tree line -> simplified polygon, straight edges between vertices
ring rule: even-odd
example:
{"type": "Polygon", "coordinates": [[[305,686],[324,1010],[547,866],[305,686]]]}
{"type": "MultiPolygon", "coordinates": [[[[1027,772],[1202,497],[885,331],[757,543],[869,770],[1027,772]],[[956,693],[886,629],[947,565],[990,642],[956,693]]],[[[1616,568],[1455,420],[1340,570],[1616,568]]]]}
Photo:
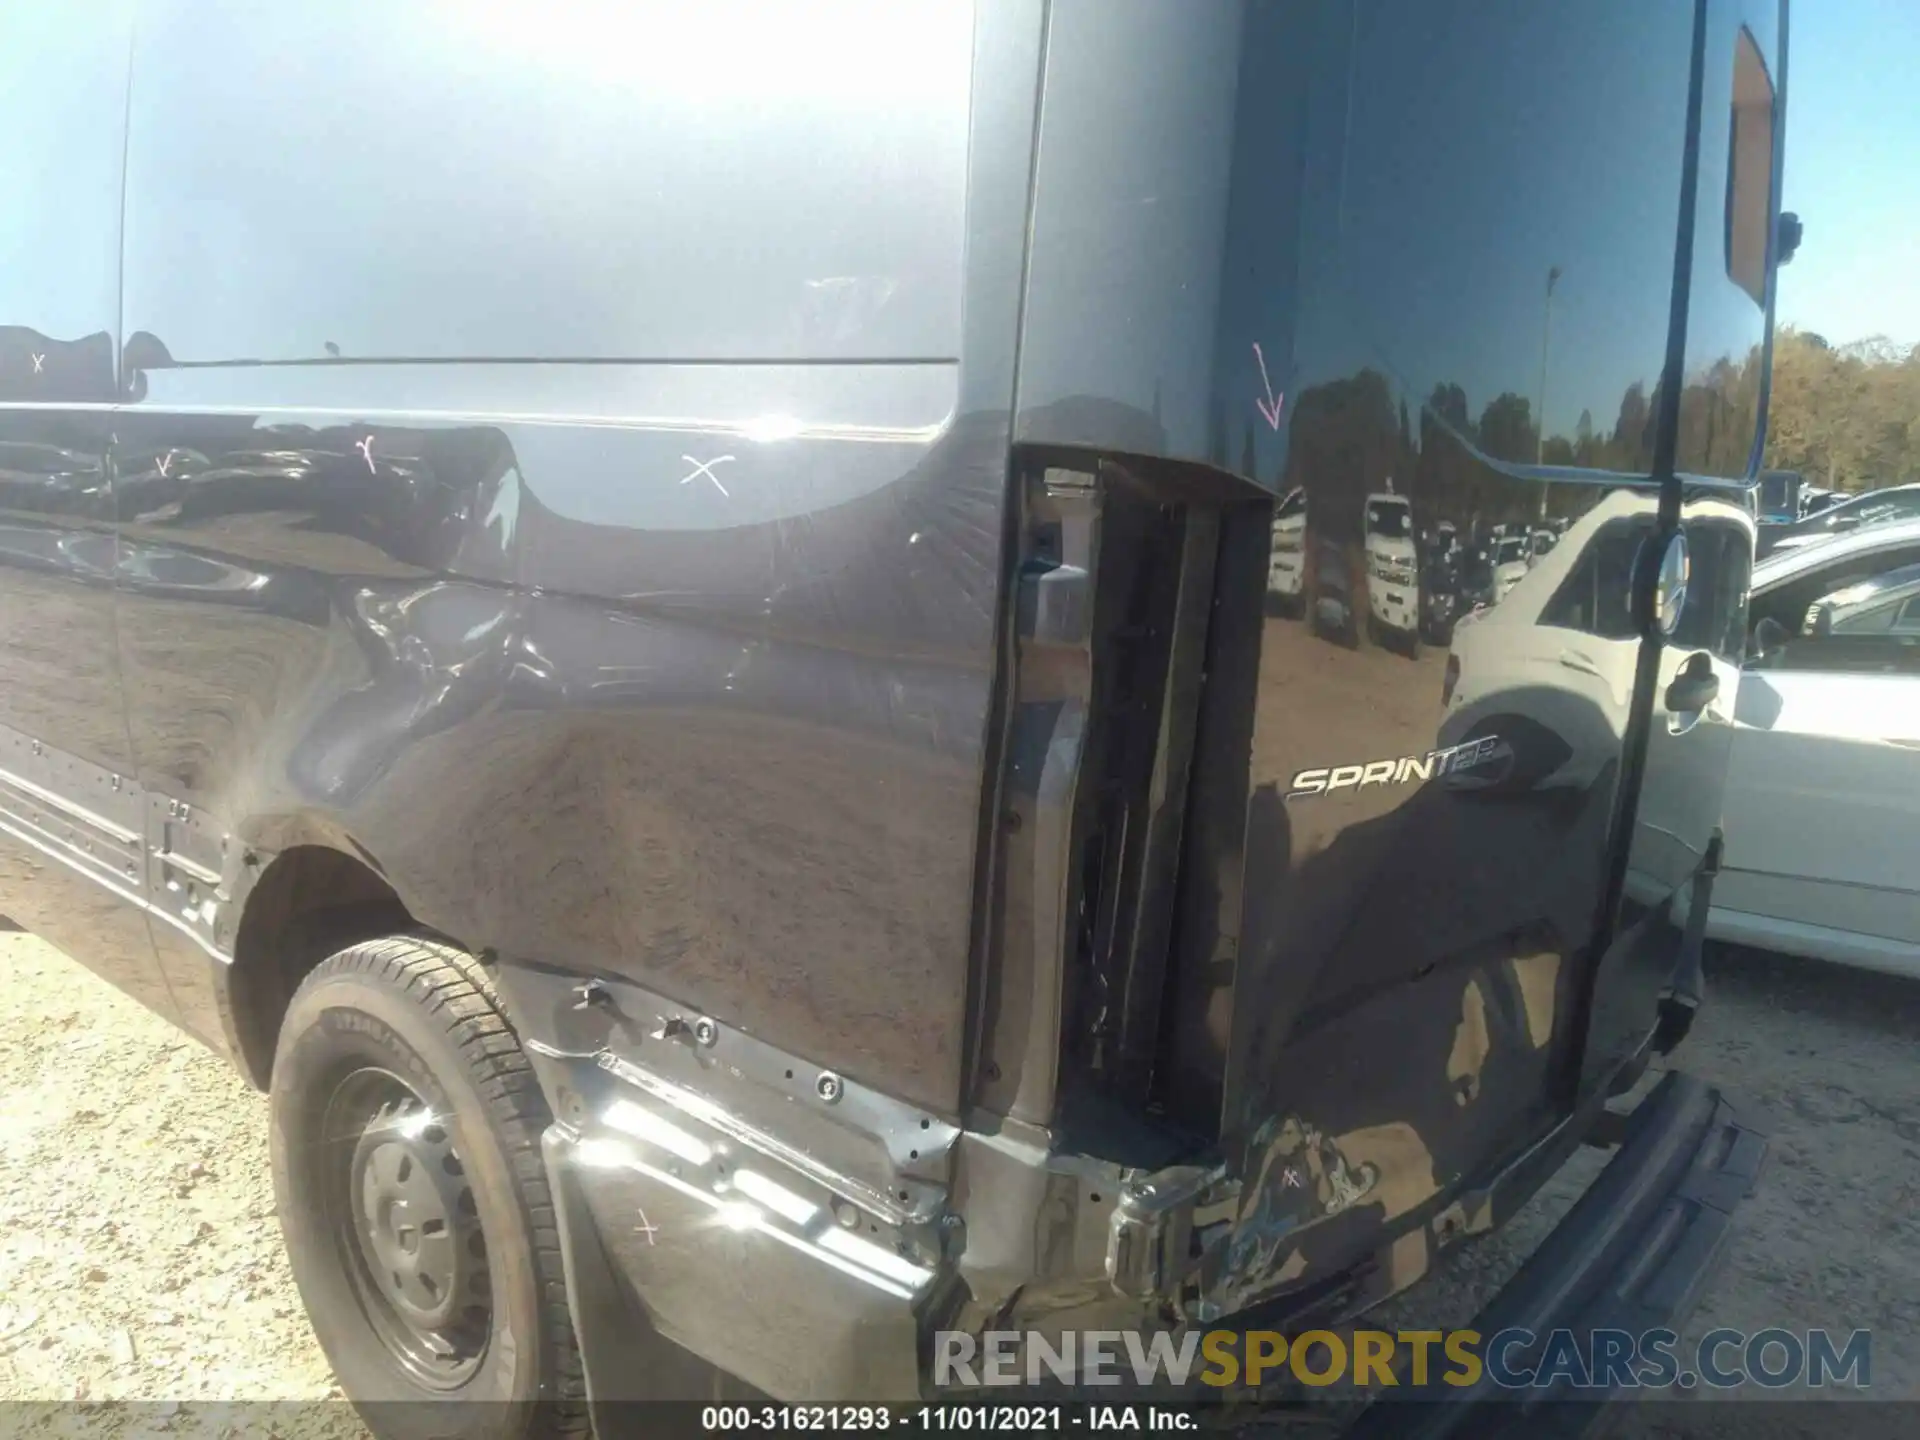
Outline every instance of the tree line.
{"type": "Polygon", "coordinates": [[[1920,346],[1896,344],[1881,336],[1838,347],[1814,332],[1782,327],[1775,340],[1766,455],[1767,467],[1800,472],[1809,483],[1849,492],[1920,480],[1920,346]]]}
{"type": "MultiPolygon", "coordinates": [[[[1577,513],[1585,507],[1583,488],[1516,479],[1502,465],[1643,474],[1652,467],[1656,420],[1663,407],[1662,385],[1629,384],[1610,417],[1582,411],[1571,433],[1540,436],[1530,397],[1502,392],[1475,410],[1460,384],[1440,383],[1412,409],[1385,374],[1371,368],[1303,391],[1295,407],[1281,490],[1302,486],[1324,532],[1339,540],[1357,537],[1365,496],[1392,485],[1428,517],[1478,528],[1498,522],[1577,513]]],[[[1879,338],[1837,348],[1813,333],[1782,327],[1775,339],[1764,467],[1801,471],[1809,482],[1852,491],[1920,479],[1920,347],[1900,347],[1879,338]]],[[[1724,476],[1744,474],[1752,460],[1763,364],[1757,348],[1740,358],[1724,357],[1689,377],[1680,394],[1676,465],[1683,472],[1724,476]]],[[[1253,474],[1252,431],[1247,432],[1242,465],[1253,474]]]]}

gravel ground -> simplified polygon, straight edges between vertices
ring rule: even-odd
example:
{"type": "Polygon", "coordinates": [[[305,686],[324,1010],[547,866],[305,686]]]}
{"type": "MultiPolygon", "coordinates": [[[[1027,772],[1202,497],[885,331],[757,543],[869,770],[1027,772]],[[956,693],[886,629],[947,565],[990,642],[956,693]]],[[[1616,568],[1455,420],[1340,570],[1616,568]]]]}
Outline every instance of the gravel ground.
{"type": "MultiPolygon", "coordinates": [[[[312,1402],[338,1396],[281,1253],[266,1161],[266,1102],[212,1055],[39,940],[0,933],[0,990],[8,1000],[0,1052],[0,1400],[128,1402],[312,1402]]],[[[1763,1105],[1775,1127],[1774,1157],[1758,1197],[1745,1208],[1729,1259],[1693,1326],[1872,1328],[1874,1394],[1920,1400],[1920,998],[1920,985],[1745,953],[1715,956],[1712,1001],[1684,1063],[1763,1105]]],[[[1599,1168],[1597,1154],[1573,1163],[1508,1231],[1462,1253],[1447,1272],[1402,1301],[1425,1323],[1465,1322],[1599,1168]]],[[[221,1411],[110,1404],[89,1411],[91,1433],[220,1433],[221,1411]]],[[[1666,1406],[1648,1433],[1743,1436],[1763,1432],[1752,1407],[1666,1406]]],[[[343,1405],[238,1411],[251,1430],[272,1412],[282,1433],[357,1434],[343,1405]]],[[[9,1408],[9,1432],[75,1433],[74,1412],[9,1408]]],[[[1797,1406],[1764,1434],[1832,1433],[1797,1406]]]]}
{"type": "MultiPolygon", "coordinates": [[[[1854,1399],[1920,1400],[1920,1048],[1920,983],[1752,951],[1712,950],[1708,956],[1709,1002],[1674,1063],[1736,1095],[1770,1131],[1773,1145],[1757,1193],[1739,1210],[1726,1258],[1676,1348],[1682,1360],[1710,1329],[1828,1329],[1842,1339],[1855,1329],[1871,1330],[1871,1391],[1854,1399]]],[[[1749,1386],[1718,1392],[1702,1387],[1647,1406],[1625,1433],[1678,1440],[1831,1440],[1912,1434],[1911,1412],[1853,1404],[1842,1421],[1833,1391],[1749,1386]]],[[[1506,1230],[1463,1252],[1427,1283],[1393,1303],[1402,1324],[1464,1326],[1605,1166],[1606,1153],[1578,1153],[1506,1230]]]]}
{"type": "MultiPolygon", "coordinates": [[[[6,1022],[0,1026],[0,1329],[0,1400],[230,1402],[323,1400],[340,1396],[309,1326],[281,1246],[268,1167],[266,1100],[214,1055],[50,946],[28,935],[0,934],[0,992],[6,996],[6,1022]]],[[[102,1434],[168,1419],[158,1407],[136,1406],[117,1416],[112,1407],[86,1411],[102,1434]]],[[[0,1429],[33,1429],[30,1419],[66,1433],[76,1412],[0,1412],[0,1429]]],[[[346,1406],[308,1407],[309,1433],[356,1433],[346,1406]]]]}

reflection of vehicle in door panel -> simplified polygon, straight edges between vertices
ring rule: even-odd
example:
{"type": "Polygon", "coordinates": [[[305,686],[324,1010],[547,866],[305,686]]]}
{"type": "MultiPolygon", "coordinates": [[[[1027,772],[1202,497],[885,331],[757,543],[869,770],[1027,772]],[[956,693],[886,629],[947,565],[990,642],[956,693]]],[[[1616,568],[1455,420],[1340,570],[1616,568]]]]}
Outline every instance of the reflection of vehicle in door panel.
{"type": "Polygon", "coordinates": [[[323,623],[331,604],[325,587],[309,572],[266,566],[260,561],[245,565],[234,559],[157,543],[145,537],[122,539],[115,557],[110,536],[106,559],[117,564],[118,583],[130,593],[155,599],[226,605],[309,623],[323,623]]]}
{"type": "Polygon", "coordinates": [[[1920,571],[1910,566],[1847,585],[1811,605],[1803,633],[1814,638],[1892,634],[1906,640],[1920,633],[1920,606],[1913,603],[1920,594],[1920,571]]]}
{"type": "Polygon", "coordinates": [[[111,534],[74,533],[42,525],[29,525],[0,522],[0,565],[55,574],[87,585],[112,586],[115,543],[111,534]]]}
{"type": "Polygon", "coordinates": [[[1771,557],[1753,570],[1749,659],[1740,676],[1732,759],[1726,789],[1726,849],[1706,929],[1722,940],[1902,974],[1920,975],[1920,885],[1912,859],[1920,850],[1920,815],[1910,798],[1920,791],[1920,521],[1896,522],[1771,557]]]}
{"type": "Polygon", "coordinates": [[[1689,493],[1681,514],[1688,555],[1683,600],[1673,630],[1659,645],[1646,759],[1625,881],[1628,902],[1654,908],[1683,890],[1690,876],[1713,861],[1709,854],[1733,740],[1733,710],[1745,640],[1746,609],[1755,527],[1737,490],[1711,486],[1689,493]]]}
{"type": "Polygon", "coordinates": [[[1843,497],[1815,513],[1790,523],[1769,525],[1761,529],[1758,550],[1763,557],[1779,551],[1822,542],[1850,532],[1879,525],[1920,518],[1920,484],[1904,484],[1843,497]]]}
{"type": "Polygon", "coordinates": [[[1789,524],[1803,516],[1803,499],[1807,492],[1798,471],[1769,470],[1761,472],[1755,491],[1758,524],[1769,527],[1789,524]]]}
{"type": "MultiPolygon", "coordinates": [[[[1611,498],[1682,414],[1661,369],[1752,378],[1768,352],[1773,94],[1722,93],[1735,45],[1780,59],[1777,5],[1556,3],[1513,15],[1469,0],[772,6],[743,28],[712,7],[640,3],[609,87],[604,29],[535,14],[540,66],[506,5],[456,34],[306,0],[250,8],[174,0],[72,26],[0,16],[0,121],[49,148],[0,215],[13,285],[0,393],[0,468],[28,476],[0,531],[0,905],[194,1032],[270,1093],[274,1190],[294,1276],[342,1389],[357,1400],[496,1400],[485,1407],[366,1406],[383,1440],[479,1424],[496,1440],[576,1438],[627,1400],[724,1395],[908,1403],[985,1383],[935,1362],[1007,1330],[1040,1340],[1258,1323],[1291,1333],[1363,1315],[1515,1212],[1582,1142],[1618,1153],[1498,1305],[1585,1334],[1632,1305],[1645,1326],[1679,1321],[1765,1146],[1718,1091],[1677,1073],[1613,1122],[1604,1106],[1687,1030],[1670,998],[1693,953],[1666,899],[1624,919],[1641,823],[1681,837],[1643,867],[1677,888],[1719,810],[1704,678],[1682,673],[1652,701],[1628,682],[1668,660],[1628,633],[1636,531],[1705,507],[1672,472],[1611,498]],[[1536,483],[1540,279],[1565,269],[1549,414],[1602,416],[1604,467],[1536,483]],[[1361,623],[1452,636],[1451,679],[1358,644],[1361,623]],[[35,389],[40,329],[56,314],[92,389],[35,389]],[[1482,547],[1422,556],[1408,498],[1482,547]],[[369,52],[387,73],[438,78],[439,105],[366,79],[369,52]],[[1528,571],[1543,503],[1580,518],[1528,571]],[[1674,316],[1676,242],[1696,232],[1699,273],[1674,316]],[[208,64],[207,37],[299,64],[208,64]],[[1462,188],[1438,153],[1520,182],[1462,188]],[[1295,597],[1333,646],[1262,611],[1295,597]],[[325,226],[288,210],[293,194],[327,196],[325,226]]],[[[1476,1437],[1508,1423],[1476,1394],[1446,1414],[1476,1437]]]]}
{"type": "MultiPolygon", "coordinates": [[[[1590,510],[1539,564],[1513,578],[1499,604],[1457,620],[1445,680],[1447,714],[1437,738],[1442,747],[1464,744],[1489,734],[1503,737],[1497,761],[1457,780],[1456,787],[1512,795],[1563,787],[1585,792],[1617,761],[1640,648],[1629,605],[1633,561],[1658,509],[1656,493],[1622,488],[1590,510]]],[[[1498,537],[1493,554],[1523,543],[1516,537],[1498,537]]]]}
{"type": "Polygon", "coordinates": [[[1431,644],[1450,645],[1456,617],[1461,613],[1461,567],[1463,558],[1449,525],[1423,547],[1420,585],[1422,638],[1431,644]]]}
{"type": "Polygon", "coordinates": [[[186,596],[198,599],[231,598],[242,601],[255,599],[268,587],[269,576],[213,558],[167,547],[129,547],[129,553],[120,563],[120,573],[129,587],[159,596],[186,596]]]}
{"type": "Polygon", "coordinates": [[[1312,622],[1317,632],[1350,648],[1358,644],[1360,627],[1353,591],[1353,578],[1346,548],[1330,537],[1322,536],[1313,541],[1312,604],[1312,622]]]}
{"type": "Polygon", "coordinates": [[[106,478],[97,458],[65,447],[14,442],[0,444],[0,510],[29,513],[65,512],[92,507],[105,493],[106,478]]]}
{"type": "Polygon", "coordinates": [[[1267,593],[1271,603],[1289,612],[1303,607],[1305,594],[1307,515],[1305,490],[1296,487],[1276,504],[1271,530],[1271,547],[1268,564],[1267,593]]]}
{"type": "MultiPolygon", "coordinates": [[[[1502,737],[1493,761],[1453,780],[1454,787],[1504,797],[1585,792],[1614,782],[1643,642],[1632,604],[1634,578],[1656,533],[1657,493],[1649,488],[1616,490],[1572,528],[1499,605],[1458,626],[1447,672],[1448,716],[1440,731],[1441,745],[1464,745],[1493,734],[1502,737]]],[[[1682,516],[1692,574],[1674,631],[1661,642],[1644,771],[1625,877],[1626,895],[1638,906],[1662,905],[1706,862],[1725,765],[1753,529],[1735,494],[1690,500],[1682,516]]]]}
{"type": "Polygon", "coordinates": [[[1530,570],[1533,559],[1529,536],[1525,534],[1502,533],[1495,536],[1490,547],[1490,561],[1493,572],[1493,594],[1495,603],[1503,602],[1530,570]]]}
{"type": "Polygon", "coordinates": [[[1420,619],[1419,568],[1411,503],[1404,497],[1387,492],[1368,496],[1365,504],[1364,529],[1367,560],[1368,630],[1376,644],[1392,640],[1411,654],[1418,655],[1420,619]]]}
{"type": "Polygon", "coordinates": [[[1463,547],[1459,567],[1457,614],[1463,616],[1492,607],[1497,601],[1497,588],[1490,544],[1474,543],[1463,547]]]}

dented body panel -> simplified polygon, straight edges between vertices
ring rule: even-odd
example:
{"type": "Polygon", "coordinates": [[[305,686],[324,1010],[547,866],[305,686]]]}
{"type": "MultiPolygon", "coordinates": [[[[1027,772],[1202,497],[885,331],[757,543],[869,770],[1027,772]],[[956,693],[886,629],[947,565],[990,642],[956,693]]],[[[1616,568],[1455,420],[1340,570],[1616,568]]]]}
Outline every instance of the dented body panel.
{"type": "MultiPolygon", "coordinates": [[[[730,33],[638,6],[663,89],[636,96],[560,28],[471,134],[411,131],[371,99],[352,177],[316,133],[276,159],[330,219],[273,246],[285,196],[187,164],[264,74],[236,63],[209,77],[195,0],[141,0],[139,40],[85,56],[100,93],[132,95],[76,164],[126,215],[70,314],[0,285],[0,904],[262,1077],[250,967],[271,950],[275,869],[322,850],[389,889],[412,919],[489,963],[557,1122],[545,1142],[594,1397],[711,1392],[712,1369],[781,1398],[911,1398],[935,1329],[1185,1326],[1260,1310],[1292,1322],[1352,1315],[1415,1282],[1450,1244],[1503,1222],[1697,1003],[1683,909],[1711,879],[1754,531],[1744,492],[1763,426],[1785,14],[1771,1],[1433,5],[1422,0],[999,0],[910,10],[833,0],[806,33],[730,33]],[[1391,494],[1415,534],[1395,616],[1471,565],[1409,566],[1440,535],[1493,557],[1514,535],[1559,537],[1509,580],[1448,602],[1450,646],[1372,634],[1367,502],[1391,494]],[[634,196],[543,240],[519,224],[603,185],[596,136],[634,196]],[[756,102],[679,106],[671,77],[720,43],[738,62],[714,82],[756,102]],[[188,199],[249,218],[236,238],[185,246],[170,218],[188,199]],[[1686,604],[1658,624],[1656,569],[1677,535],[1692,559],[1686,604]],[[423,186],[416,214],[368,206],[360,191],[423,186]],[[462,255],[468,289],[450,293],[434,255],[462,255]]],[[[398,74],[456,74],[517,52],[512,35],[446,37],[375,9],[307,17],[295,45],[320,75],[377,29],[398,74]]],[[[225,16],[236,55],[274,51],[290,32],[277,14],[225,16]]]]}

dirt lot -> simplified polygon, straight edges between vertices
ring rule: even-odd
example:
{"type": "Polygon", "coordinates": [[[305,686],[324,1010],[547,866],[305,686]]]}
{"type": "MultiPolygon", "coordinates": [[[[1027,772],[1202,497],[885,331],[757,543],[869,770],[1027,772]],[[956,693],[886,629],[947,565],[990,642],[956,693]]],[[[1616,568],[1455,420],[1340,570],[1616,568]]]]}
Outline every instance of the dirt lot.
{"type": "MultiPolygon", "coordinates": [[[[0,991],[7,998],[0,1038],[0,1366],[0,1400],[220,1401],[319,1400],[339,1394],[314,1340],[282,1252],[268,1171],[265,1100],[208,1051],[40,940],[0,933],[0,991]]],[[[166,1419],[159,1408],[140,1407],[122,1416],[92,1411],[100,1434],[166,1419]]],[[[305,1433],[355,1433],[344,1405],[308,1413],[330,1423],[305,1433]]],[[[0,1429],[27,1429],[34,1410],[9,1409],[0,1429]]],[[[73,1417],[39,1413],[48,1426],[73,1417]]]]}
{"type": "MultiPolygon", "coordinates": [[[[1681,1341],[1680,1355],[1708,1331],[1723,1326],[1751,1333],[1767,1328],[1871,1331],[1871,1394],[1873,1400],[1920,1400],[1920,1048],[1920,984],[1758,952],[1721,950],[1709,955],[1709,1006],[1675,1063],[1753,1103],[1773,1134],[1772,1151],[1757,1194],[1741,1210],[1726,1260],[1681,1341]]],[[[1911,1424],[1877,1406],[1837,1428],[1829,1392],[1744,1386],[1732,1392],[1695,1389],[1674,1401],[1721,1401],[1710,1406],[1670,1403],[1651,1408],[1639,1434],[1700,1440],[1824,1440],[1835,1435],[1910,1435],[1911,1424]]],[[[1429,1287],[1396,1301],[1420,1324],[1462,1323],[1519,1263],[1605,1163],[1600,1151],[1577,1156],[1507,1231],[1492,1237],[1429,1287]]]]}
{"type": "MultiPolygon", "coordinates": [[[[282,1257],[266,1167],[265,1103],[214,1057],[43,943],[19,934],[0,935],[0,990],[8,999],[0,1053],[0,1400],[314,1401],[336,1394],[282,1257]]],[[[1920,1397],[1920,986],[1744,953],[1717,957],[1712,1005],[1686,1063],[1763,1104],[1776,1123],[1775,1159],[1695,1326],[1872,1328],[1875,1394],[1920,1397]]],[[[1578,1160],[1509,1233],[1485,1242],[1417,1296],[1423,1323],[1463,1322],[1598,1167],[1595,1155],[1578,1160]]],[[[1754,1434],[1753,1412],[1716,1406],[1670,1434],[1754,1434]]],[[[299,1433],[354,1434],[344,1406],[286,1408],[299,1433]]],[[[161,1409],[95,1410],[96,1433],[152,1427],[161,1409]]],[[[1780,1434],[1816,1433],[1798,1407],[1780,1434]]]]}

